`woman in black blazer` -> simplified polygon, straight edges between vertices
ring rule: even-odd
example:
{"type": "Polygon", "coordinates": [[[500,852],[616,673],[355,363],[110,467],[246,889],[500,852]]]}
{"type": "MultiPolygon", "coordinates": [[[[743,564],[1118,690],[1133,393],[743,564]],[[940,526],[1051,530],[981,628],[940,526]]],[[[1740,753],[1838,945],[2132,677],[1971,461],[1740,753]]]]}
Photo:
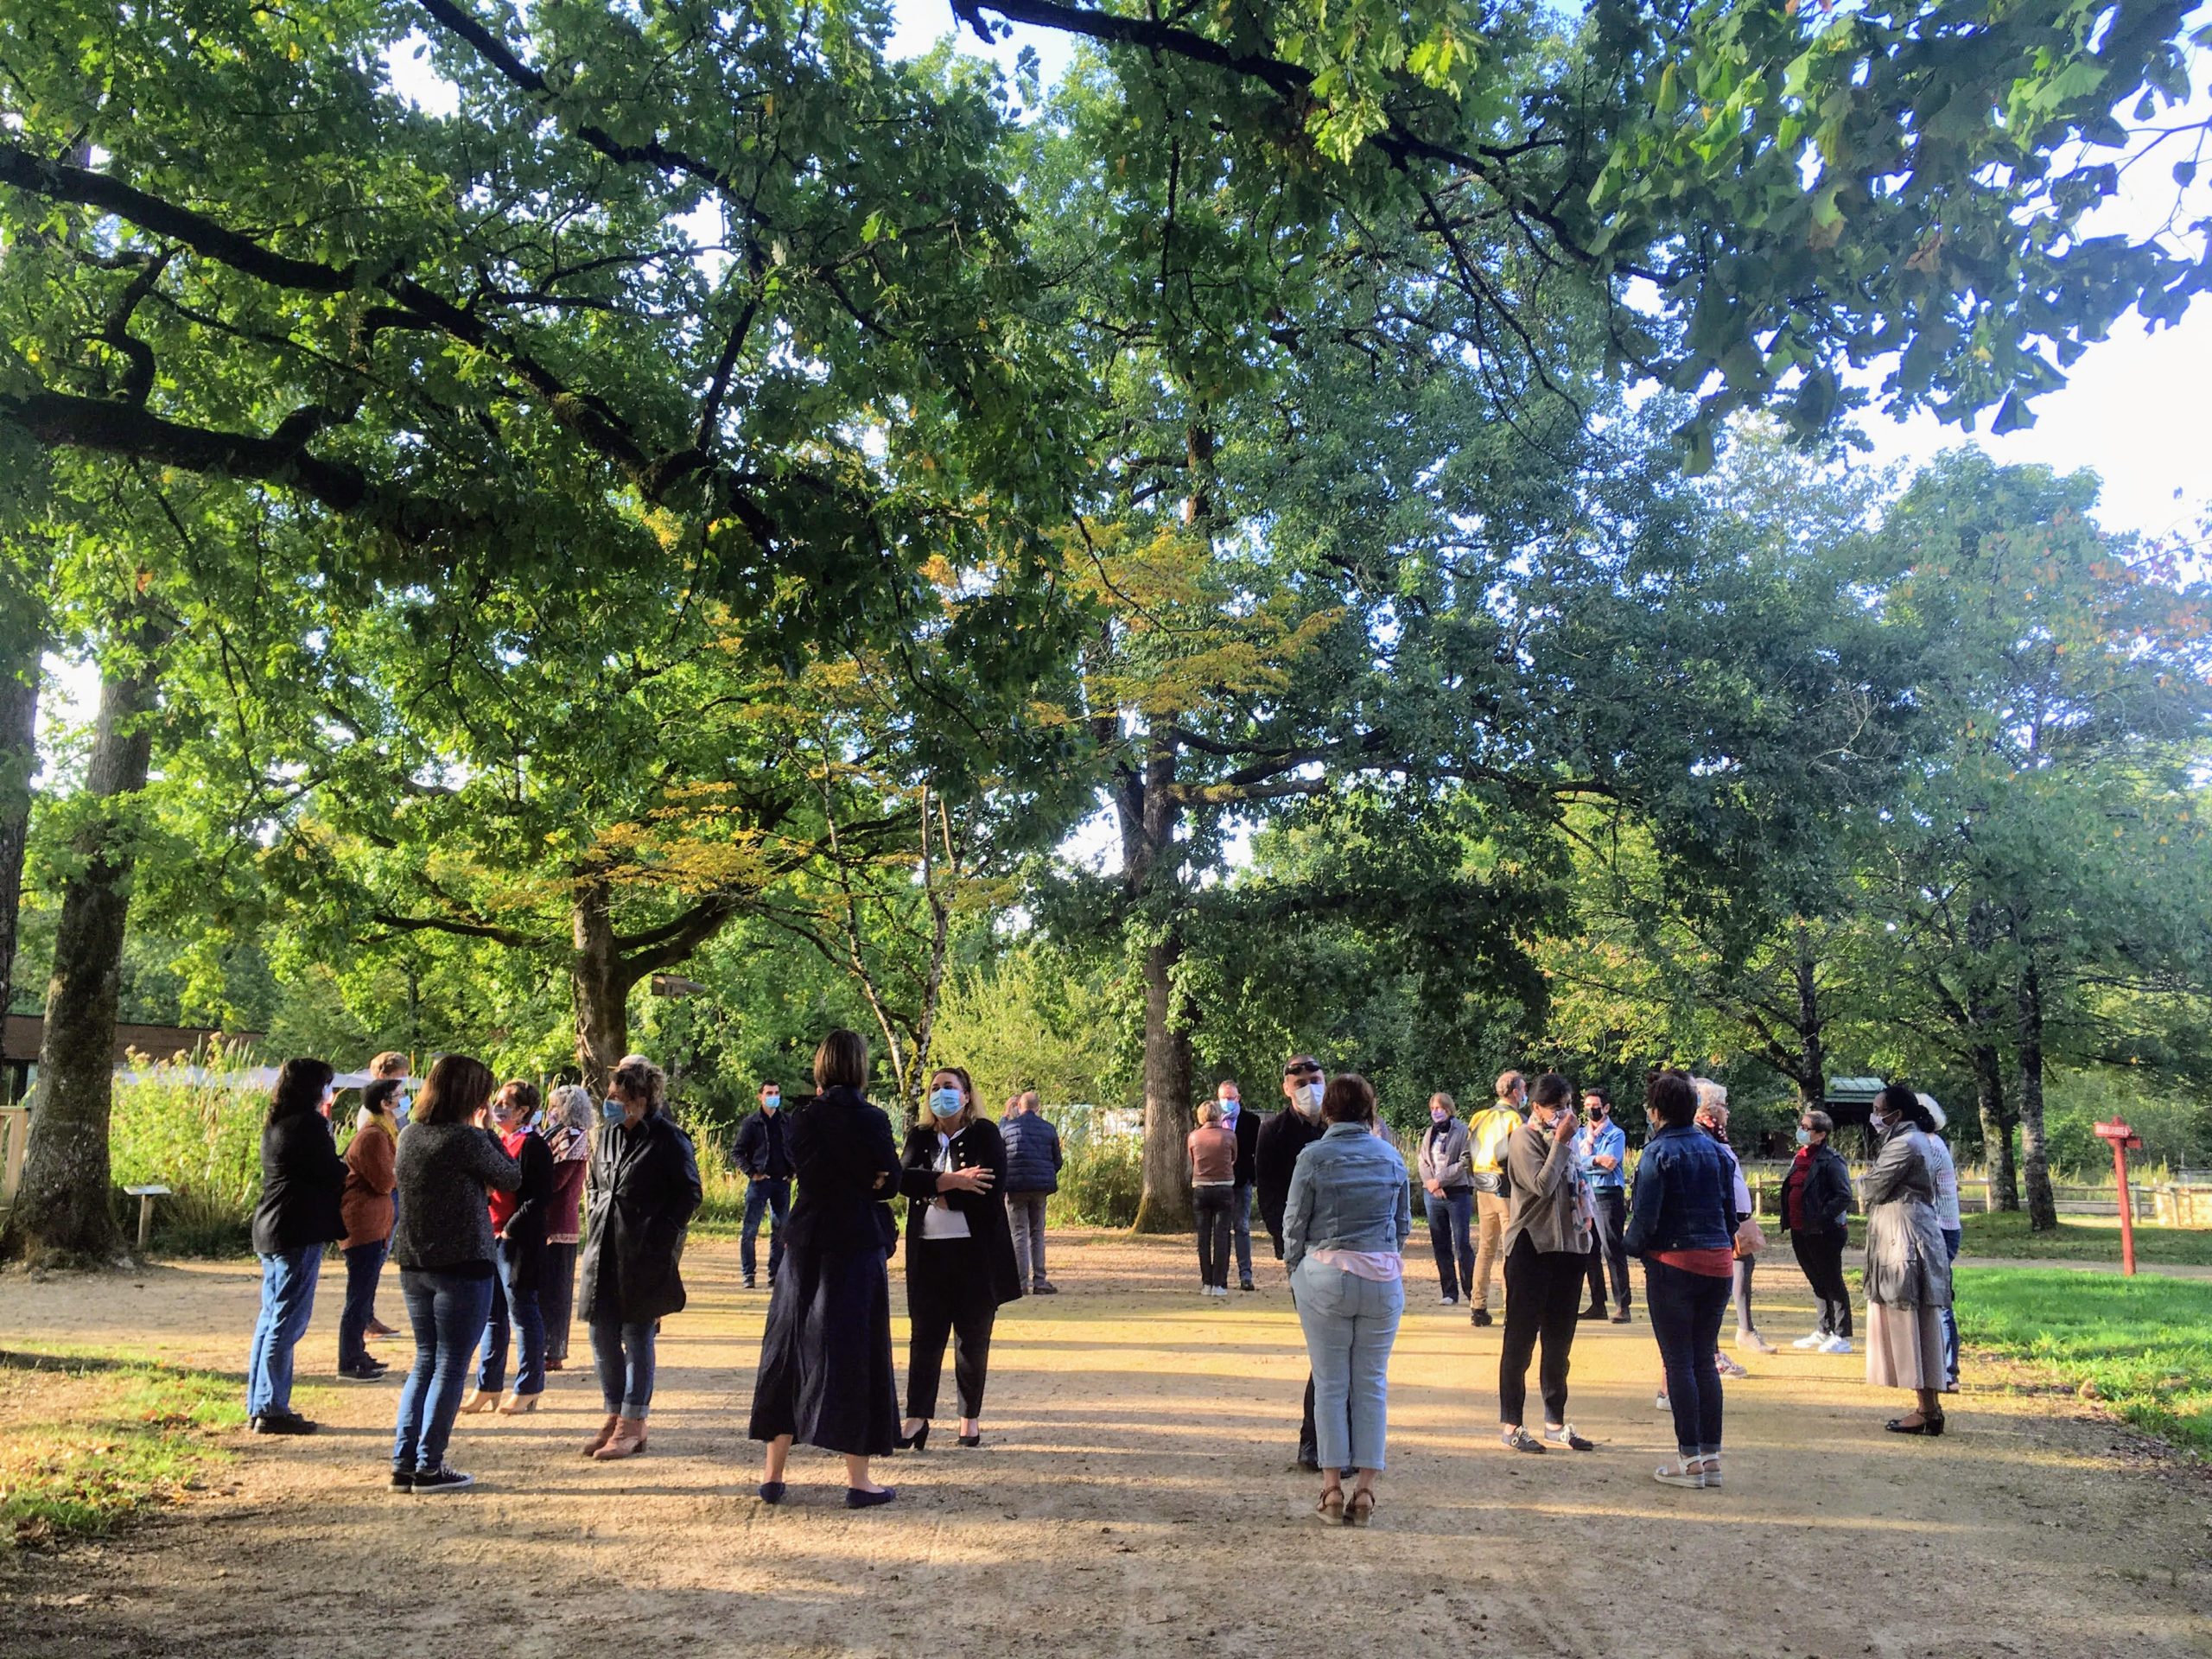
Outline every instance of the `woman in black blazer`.
{"type": "Polygon", "coordinates": [[[897,1235],[888,1201],[899,1189],[900,1170],[889,1117],[862,1094],[869,1068],[866,1042],[857,1033],[842,1029],[829,1033],[815,1057],[817,1097],[793,1112],[787,1131],[797,1192],[785,1225],[785,1261],[773,1286],[750,1414],[749,1436],[767,1443],[760,1498],[773,1504],[785,1497],[785,1466],[793,1440],[845,1454],[850,1509],[890,1502],[896,1491],[871,1479],[870,1458],[892,1452],[899,1439],[886,1262],[897,1235]]]}
{"type": "Polygon", "coordinates": [[[925,1105],[925,1119],[910,1128],[903,1155],[899,1190],[908,1197],[907,1287],[911,1330],[907,1416],[899,1444],[918,1451],[925,1448],[949,1336],[954,1341],[956,1380],[961,1414],[959,1444],[980,1446],[979,1421],[996,1308],[1023,1294],[1003,1193],[1007,1162],[1003,1141],[995,1125],[977,1115],[972,1084],[965,1070],[950,1066],[933,1072],[925,1105]]]}

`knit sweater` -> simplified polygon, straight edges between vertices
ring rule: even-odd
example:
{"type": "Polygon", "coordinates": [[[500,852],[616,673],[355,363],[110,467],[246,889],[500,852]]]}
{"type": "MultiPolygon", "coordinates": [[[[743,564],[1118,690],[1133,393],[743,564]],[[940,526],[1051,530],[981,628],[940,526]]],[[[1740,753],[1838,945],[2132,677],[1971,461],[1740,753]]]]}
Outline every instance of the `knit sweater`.
{"type": "Polygon", "coordinates": [[[452,1271],[487,1270],[495,1255],[487,1205],[488,1189],[513,1191],[522,1180],[520,1169],[490,1132],[466,1123],[417,1123],[402,1131],[397,1147],[398,1219],[392,1236],[391,1258],[403,1268],[452,1271]]]}

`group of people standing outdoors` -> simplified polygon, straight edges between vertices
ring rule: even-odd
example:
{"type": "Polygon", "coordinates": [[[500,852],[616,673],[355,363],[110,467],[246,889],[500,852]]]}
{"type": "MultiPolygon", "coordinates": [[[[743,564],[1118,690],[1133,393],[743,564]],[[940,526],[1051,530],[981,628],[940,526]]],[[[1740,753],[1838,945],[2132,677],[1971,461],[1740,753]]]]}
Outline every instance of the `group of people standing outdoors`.
{"type": "MultiPolygon", "coordinates": [[[[1628,1259],[1638,1259],[1678,1451],[1656,1478],[1698,1490],[1721,1486],[1722,1413],[1720,1325],[1733,1303],[1738,1349],[1774,1352],[1751,1322],[1751,1267],[1765,1243],[1728,1136],[1725,1090],[1673,1070],[1652,1074],[1643,1103],[1651,1132],[1630,1179],[1626,1141],[1605,1090],[1575,1090],[1560,1074],[1500,1076],[1492,1104],[1462,1123],[1450,1095],[1433,1096],[1411,1178],[1363,1078],[1294,1055],[1282,1071],[1283,1109],[1262,1120],[1224,1080],[1188,1137],[1204,1294],[1252,1289],[1249,1219],[1254,1200],[1288,1280],[1310,1357],[1297,1462],[1322,1477],[1319,1516],[1364,1525],[1385,1461],[1388,1363],[1405,1306],[1402,1277],[1413,1179],[1421,1186],[1443,1301],[1487,1325],[1496,1276],[1504,1282],[1498,1395],[1501,1444],[1517,1452],[1594,1450],[1567,1415],[1573,1343],[1580,1322],[1631,1319],[1628,1259]],[[1532,1361],[1543,1415],[1524,1421],[1532,1361]]],[[[396,1262],[416,1352],[397,1405],[391,1487],[429,1493],[473,1484],[446,1460],[456,1418],[474,1411],[527,1414],[566,1358],[571,1307],[586,1325],[607,1416],[582,1454],[614,1461],[645,1450],[659,1321],[685,1306],[680,1255],[702,1192],[692,1143],[668,1114],[661,1069],[635,1054],[617,1063],[599,1107],[582,1086],[504,1083],[469,1056],[442,1056],[410,1097],[404,1056],[379,1056],[345,1155],[330,1129],[335,1074],[325,1061],[291,1059],[278,1072],[263,1134],[264,1195],[254,1221],[264,1292],[248,1370],[248,1410],[256,1433],[313,1433],[290,1404],[294,1350],[308,1323],[325,1245],[338,1241],[348,1269],[339,1375],[368,1382],[388,1370],[368,1353],[381,1267],[396,1262]]],[[[840,1029],[816,1053],[813,1100],[791,1116],[772,1083],[738,1132],[736,1160],[749,1178],[741,1269],[753,1287],[757,1227],[772,1216],[768,1311],[748,1429],[766,1447],[760,1497],[779,1503],[794,1443],[842,1454],[850,1507],[890,1503],[871,1460],[928,1446],[950,1348],[961,1446],[977,1446],[997,1309],[1026,1294],[1046,1294],[1043,1211],[1063,1154],[1033,1095],[1014,1096],[1000,1125],[982,1114],[967,1071],[940,1067],[901,1143],[887,1115],[866,1098],[867,1043],[840,1029]],[[902,1198],[910,1332],[903,1414],[893,1363],[887,1262],[899,1248],[902,1198]]],[[[1866,1177],[1869,1380],[1915,1395],[1896,1433],[1942,1434],[1941,1394],[1957,1384],[1949,1264],[1959,1245],[1955,1177],[1934,1103],[1893,1085],[1872,1109],[1879,1152],[1866,1177]]],[[[1821,1306],[1819,1327],[1794,1345],[1851,1351],[1851,1301],[1840,1268],[1853,1187],[1826,1113],[1803,1113],[1780,1219],[1821,1306]]]]}

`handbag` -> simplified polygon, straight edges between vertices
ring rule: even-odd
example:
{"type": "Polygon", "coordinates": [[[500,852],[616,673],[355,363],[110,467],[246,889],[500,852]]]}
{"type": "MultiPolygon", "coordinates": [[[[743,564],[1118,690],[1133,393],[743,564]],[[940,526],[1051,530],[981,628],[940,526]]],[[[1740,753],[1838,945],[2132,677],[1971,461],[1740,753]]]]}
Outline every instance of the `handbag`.
{"type": "Polygon", "coordinates": [[[1735,1231],[1732,1255],[1737,1259],[1753,1259],[1767,1248],[1768,1241],[1756,1217],[1748,1215],[1738,1225],[1735,1231]]]}

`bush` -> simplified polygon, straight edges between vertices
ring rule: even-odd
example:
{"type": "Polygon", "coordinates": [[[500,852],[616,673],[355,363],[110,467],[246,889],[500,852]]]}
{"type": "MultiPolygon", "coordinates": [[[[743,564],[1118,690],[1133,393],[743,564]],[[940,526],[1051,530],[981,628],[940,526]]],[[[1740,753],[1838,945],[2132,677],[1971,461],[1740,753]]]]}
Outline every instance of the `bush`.
{"type": "Polygon", "coordinates": [[[734,1136],[722,1129],[698,1128],[686,1123],[686,1129],[693,1137],[702,1192],[702,1202],[691,1224],[694,1230],[734,1232],[741,1227],[748,1181],[734,1163],[734,1136]]]}
{"type": "Polygon", "coordinates": [[[1064,1162],[1058,1191],[1047,1203],[1048,1221],[1054,1224],[1122,1228],[1134,1224],[1142,1189],[1142,1145],[1139,1137],[1064,1133],[1064,1162]]]}
{"type": "Polygon", "coordinates": [[[250,1248],[251,1219],[261,1190],[259,1139],[267,1103],[264,1091],[229,1087],[219,1078],[257,1064],[250,1049],[217,1042],[183,1060],[152,1061],[132,1056],[143,1080],[116,1084],[111,1122],[111,1158],[120,1221],[127,1236],[135,1236],[137,1205],[119,1192],[127,1185],[160,1184],[172,1188],[172,1196],[156,1202],[153,1243],[165,1253],[190,1255],[232,1255],[250,1248]]]}

